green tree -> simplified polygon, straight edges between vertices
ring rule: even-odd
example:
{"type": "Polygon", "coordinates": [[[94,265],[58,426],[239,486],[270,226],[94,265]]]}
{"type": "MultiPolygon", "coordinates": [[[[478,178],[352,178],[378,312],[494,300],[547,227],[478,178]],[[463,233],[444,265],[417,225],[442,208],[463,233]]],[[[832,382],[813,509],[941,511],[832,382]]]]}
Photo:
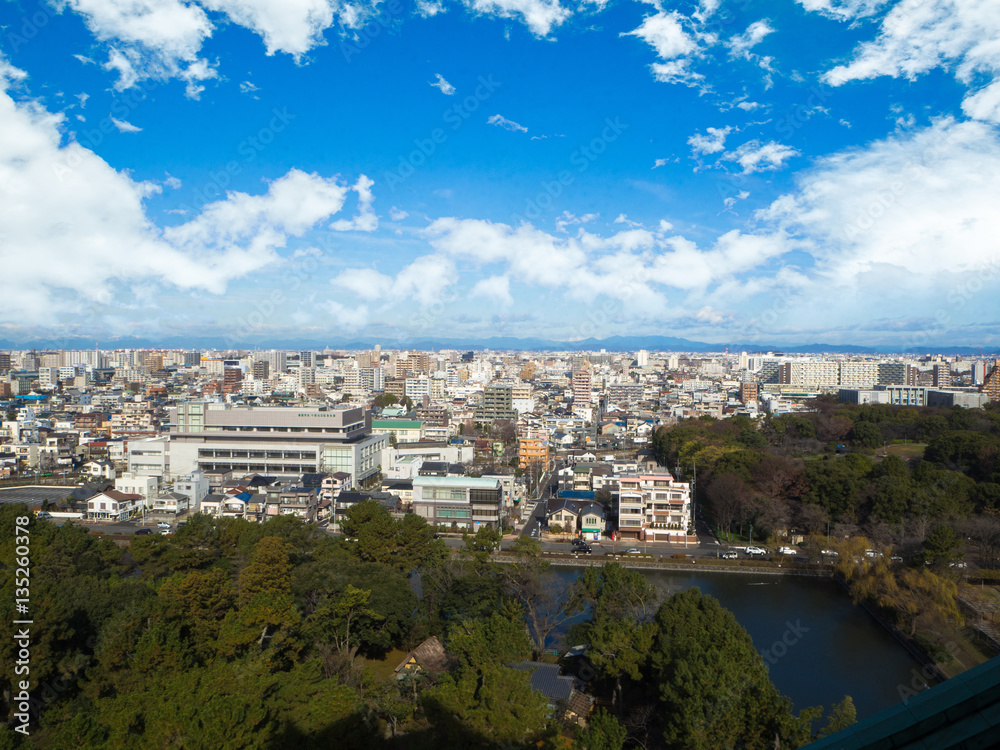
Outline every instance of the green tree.
{"type": "Polygon", "coordinates": [[[656,630],[653,618],[658,598],[657,592],[639,571],[631,571],[618,563],[609,563],[600,568],[587,568],[578,583],[579,596],[591,606],[591,619],[573,630],[573,640],[589,643],[588,657],[600,675],[610,680],[614,686],[615,704],[621,716],[624,701],[623,680],[627,677],[637,682],[641,679],[656,630]]]}
{"type": "Polygon", "coordinates": [[[656,616],[658,631],[652,651],[652,663],[665,723],[664,738],[668,746],[696,750],[711,750],[722,747],[772,748],[779,737],[782,747],[799,745],[808,739],[810,722],[815,711],[805,711],[799,718],[793,714],[790,701],[779,693],[770,681],[763,659],[754,648],[749,636],[732,615],[714,599],[693,588],[674,595],[662,605],[656,616]]]}
{"type": "Polygon", "coordinates": [[[602,709],[598,709],[589,719],[587,728],[579,731],[573,745],[576,750],[623,750],[627,734],[626,729],[614,715],[602,709]]]}
{"type": "Polygon", "coordinates": [[[486,748],[508,745],[523,745],[542,736],[547,725],[548,705],[545,697],[531,688],[529,672],[502,666],[493,666],[481,673],[468,669],[443,675],[437,686],[424,692],[421,697],[425,713],[434,728],[440,747],[486,748]]]}
{"type": "Polygon", "coordinates": [[[960,560],[962,556],[961,549],[963,545],[962,539],[951,526],[942,524],[934,527],[924,541],[921,556],[923,561],[935,565],[945,565],[960,560]]]}
{"type": "Polygon", "coordinates": [[[847,728],[855,723],[857,719],[856,709],[852,698],[848,694],[843,700],[831,707],[827,723],[819,733],[818,737],[823,738],[847,728]]]}
{"type": "Polygon", "coordinates": [[[855,443],[864,447],[873,449],[882,446],[883,440],[882,432],[876,424],[866,421],[861,421],[854,424],[851,433],[851,440],[855,443]]]}

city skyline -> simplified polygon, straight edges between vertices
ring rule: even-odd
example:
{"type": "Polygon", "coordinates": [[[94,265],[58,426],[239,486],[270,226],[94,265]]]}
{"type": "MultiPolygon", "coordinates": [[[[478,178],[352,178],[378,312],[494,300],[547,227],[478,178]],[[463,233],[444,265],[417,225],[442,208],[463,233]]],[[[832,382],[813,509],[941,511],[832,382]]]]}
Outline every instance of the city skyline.
{"type": "Polygon", "coordinates": [[[561,342],[652,335],[715,343],[878,347],[885,351],[997,346],[1000,155],[1000,60],[986,42],[1000,34],[1000,12],[986,2],[813,0],[775,4],[562,3],[557,0],[482,0],[337,6],[322,0],[294,3],[155,0],[133,6],[72,0],[57,11],[45,4],[4,4],[0,20],[0,246],[5,280],[0,311],[0,345],[13,349],[37,340],[178,340],[210,337],[247,350],[263,342],[532,338],[561,342]]]}

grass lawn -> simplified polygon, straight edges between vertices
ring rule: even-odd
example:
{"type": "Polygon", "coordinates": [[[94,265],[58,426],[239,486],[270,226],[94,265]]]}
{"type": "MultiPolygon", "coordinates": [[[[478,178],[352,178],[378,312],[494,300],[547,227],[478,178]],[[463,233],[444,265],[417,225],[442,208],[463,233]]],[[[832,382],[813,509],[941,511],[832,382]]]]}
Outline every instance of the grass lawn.
{"type": "Polygon", "coordinates": [[[896,455],[905,459],[922,458],[926,444],[916,443],[908,443],[906,444],[895,444],[885,447],[889,454],[896,455]]]}
{"type": "Polygon", "coordinates": [[[392,649],[383,659],[379,660],[364,658],[363,660],[364,666],[378,679],[382,680],[392,677],[396,666],[405,658],[408,652],[398,649],[392,649]]]}

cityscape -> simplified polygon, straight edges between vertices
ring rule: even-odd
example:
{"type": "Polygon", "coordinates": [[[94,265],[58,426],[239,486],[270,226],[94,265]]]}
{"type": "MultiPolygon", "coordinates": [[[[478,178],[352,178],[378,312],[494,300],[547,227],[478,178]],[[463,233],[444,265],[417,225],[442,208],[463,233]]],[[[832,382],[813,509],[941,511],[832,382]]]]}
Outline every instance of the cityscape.
{"type": "Polygon", "coordinates": [[[1000,25],[996,0],[350,0],[8,0],[0,8],[0,749],[139,748],[406,750],[718,750],[1000,747],[1000,25]]]}

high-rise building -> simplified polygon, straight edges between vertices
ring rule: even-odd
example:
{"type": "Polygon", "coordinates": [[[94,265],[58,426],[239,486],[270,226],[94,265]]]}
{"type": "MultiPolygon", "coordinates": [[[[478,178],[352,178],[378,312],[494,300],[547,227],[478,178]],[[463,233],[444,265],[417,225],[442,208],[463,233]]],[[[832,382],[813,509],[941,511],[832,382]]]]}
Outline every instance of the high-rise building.
{"type": "Polygon", "coordinates": [[[582,407],[591,407],[592,378],[588,363],[584,362],[578,363],[574,361],[574,367],[572,371],[572,376],[571,385],[573,393],[574,405],[582,407]]]}
{"type": "Polygon", "coordinates": [[[933,364],[933,386],[937,388],[946,388],[952,386],[952,373],[950,364],[946,362],[941,362],[933,364]]]}
{"type": "Polygon", "coordinates": [[[287,360],[287,351],[272,350],[264,354],[264,358],[268,361],[270,372],[273,375],[284,373],[288,371],[287,360]]]}
{"type": "Polygon", "coordinates": [[[747,382],[741,382],[739,388],[739,399],[742,404],[745,405],[756,403],[758,396],[759,385],[755,382],[745,381],[747,382]]]}
{"type": "Polygon", "coordinates": [[[485,387],[482,404],[475,409],[474,416],[476,422],[486,423],[501,419],[516,420],[517,414],[513,407],[513,393],[512,386],[495,384],[485,387]]]}
{"type": "Polygon", "coordinates": [[[1000,401],[1000,359],[995,359],[990,371],[986,376],[983,384],[980,388],[980,391],[987,394],[992,402],[1000,401]]]}
{"type": "Polygon", "coordinates": [[[258,359],[253,362],[252,369],[252,375],[254,380],[268,380],[270,373],[270,367],[269,362],[265,359],[258,359]]]}

